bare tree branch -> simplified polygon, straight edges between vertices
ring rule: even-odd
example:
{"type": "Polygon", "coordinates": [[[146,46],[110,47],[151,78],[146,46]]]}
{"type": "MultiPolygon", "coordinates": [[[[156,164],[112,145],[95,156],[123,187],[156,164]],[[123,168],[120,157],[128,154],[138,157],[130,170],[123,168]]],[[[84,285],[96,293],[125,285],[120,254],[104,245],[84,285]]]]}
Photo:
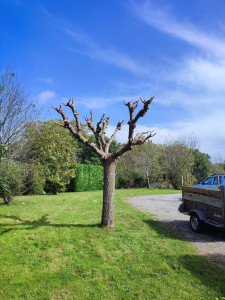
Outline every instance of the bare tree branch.
{"type": "Polygon", "coordinates": [[[129,131],[128,142],[119,150],[114,153],[113,152],[113,157],[119,157],[129,150],[131,150],[133,145],[137,145],[142,144],[151,137],[155,135],[152,130],[150,133],[146,138],[142,139],[141,139],[145,133],[143,133],[137,134],[135,138],[133,138],[134,130],[136,127],[136,123],[140,117],[143,117],[146,113],[149,108],[149,106],[153,100],[155,98],[153,97],[152,97],[148,100],[142,100],[142,98],[140,98],[140,99],[144,105],[142,109],[138,112],[136,116],[134,118],[134,112],[137,107],[139,101],[138,100],[134,102],[127,102],[129,103],[124,102],[124,104],[129,107],[128,108],[130,113],[130,119],[128,123],[129,127],[129,131]]]}
{"type": "Polygon", "coordinates": [[[133,138],[133,134],[135,127],[136,129],[136,124],[134,123],[132,123],[134,119],[134,112],[137,107],[137,106],[139,102],[139,100],[138,100],[134,102],[130,102],[126,103],[124,102],[126,106],[128,106],[129,111],[130,115],[130,119],[128,123],[129,125],[129,133],[128,138],[131,139],[133,138]]]}
{"type": "Polygon", "coordinates": [[[100,121],[101,121],[102,125],[102,127],[98,126],[102,129],[101,130],[98,135],[100,139],[101,143],[103,147],[104,152],[105,150],[106,145],[105,136],[105,132],[108,126],[109,122],[109,117],[108,117],[104,119],[105,114],[104,112],[103,116],[100,121]]]}
{"type": "Polygon", "coordinates": [[[137,122],[139,118],[144,116],[149,108],[149,106],[153,100],[155,98],[153,97],[152,97],[148,100],[142,100],[141,98],[141,100],[144,105],[143,107],[138,113],[133,121],[135,123],[137,122]]]}
{"type": "Polygon", "coordinates": [[[145,143],[149,138],[153,137],[156,133],[152,133],[155,131],[153,130],[151,131],[139,133],[136,135],[132,143],[132,145],[140,145],[145,143]],[[145,134],[146,134],[149,133],[149,135],[148,135],[144,138],[143,138],[145,134]]]}
{"type": "Polygon", "coordinates": [[[64,127],[68,129],[71,133],[81,141],[89,146],[94,150],[104,159],[111,157],[114,159],[118,158],[122,155],[127,151],[131,150],[133,145],[140,145],[146,142],[147,140],[156,134],[151,131],[139,133],[133,138],[134,130],[136,127],[136,123],[140,117],[143,117],[146,113],[154,97],[153,97],[148,100],[144,100],[140,99],[143,104],[143,108],[134,117],[134,113],[138,105],[139,100],[132,102],[123,103],[128,107],[130,115],[130,119],[128,123],[129,127],[129,134],[127,143],[120,149],[113,153],[109,153],[109,149],[110,145],[115,138],[122,125],[122,120],[119,121],[115,130],[107,144],[105,140],[105,135],[109,122],[109,117],[105,118],[105,112],[95,127],[93,123],[93,114],[91,110],[90,114],[91,116],[89,119],[86,115],[85,121],[86,120],[88,126],[91,130],[95,136],[96,141],[97,145],[91,142],[81,134],[81,127],[78,114],[72,99],[72,104],[69,99],[69,102],[65,105],[71,108],[74,113],[74,118],[75,116],[77,130],[74,129],[61,107],[57,108],[52,107],[62,116],[64,123],[64,127]],[[148,135],[145,137],[146,133],[148,135]]]}
{"type": "Polygon", "coordinates": [[[153,101],[154,97],[153,97],[148,100],[143,100],[140,98],[143,104],[144,104],[142,109],[137,113],[136,117],[134,117],[134,112],[137,107],[138,103],[138,100],[134,102],[129,102],[126,104],[124,105],[127,105],[129,109],[130,115],[130,119],[128,123],[129,127],[129,134],[128,138],[131,139],[133,139],[133,134],[136,127],[136,124],[139,118],[144,116],[147,111],[149,108],[150,103],[153,101]]]}
{"type": "Polygon", "coordinates": [[[123,101],[126,106],[128,106],[128,107],[130,114],[130,120],[131,122],[134,118],[134,112],[137,107],[137,106],[139,102],[139,100],[134,101],[136,102],[131,102],[125,103],[127,102],[123,101]]]}
{"type": "Polygon", "coordinates": [[[97,145],[93,143],[82,135],[80,131],[75,130],[73,126],[71,124],[69,120],[66,116],[64,111],[61,108],[61,104],[59,109],[54,107],[53,108],[62,116],[64,123],[64,127],[70,131],[73,135],[74,136],[81,142],[89,146],[90,147],[97,153],[103,158],[101,159],[105,159],[107,158],[105,153],[97,147],[97,145]]]}
{"type": "Polygon", "coordinates": [[[97,124],[97,127],[96,125],[97,128],[96,130],[98,134],[99,133],[102,131],[102,127],[100,126],[105,116],[105,113],[103,113],[103,115],[100,120],[97,124]]]}
{"type": "Polygon", "coordinates": [[[119,130],[121,130],[122,124],[124,120],[120,120],[118,123],[116,128],[114,132],[106,145],[105,149],[105,153],[106,152],[108,153],[110,145],[115,138],[117,133],[118,133],[119,130]]]}
{"type": "Polygon", "coordinates": [[[102,134],[105,135],[105,132],[108,126],[110,117],[108,117],[103,120],[102,134]]]}
{"type": "Polygon", "coordinates": [[[98,123],[96,129],[95,127],[92,122],[93,122],[93,114],[91,110],[90,115],[91,113],[91,118],[86,117],[85,119],[88,125],[88,126],[94,134],[98,145],[100,150],[104,150],[106,145],[105,138],[104,139],[105,133],[105,131],[107,127],[109,122],[109,118],[104,119],[105,113],[103,115],[98,123]],[[99,125],[103,124],[102,125],[102,126],[99,125]]]}
{"type": "Polygon", "coordinates": [[[72,103],[70,98],[68,102],[68,103],[63,105],[70,107],[74,115],[74,119],[75,117],[77,131],[80,132],[81,130],[81,124],[79,118],[79,113],[78,113],[74,104],[73,98],[72,99],[72,103]]]}
{"type": "Polygon", "coordinates": [[[94,116],[92,112],[92,109],[90,112],[91,118],[88,118],[86,115],[86,118],[84,116],[85,121],[86,120],[87,124],[90,129],[94,134],[95,136],[96,134],[96,129],[93,123],[93,116],[94,116]]]}
{"type": "MultiPolygon", "coordinates": [[[[25,88],[21,82],[18,79],[15,73],[10,70],[10,66],[5,68],[0,68],[0,144],[4,144],[8,146],[12,145],[16,141],[21,137],[25,130],[27,122],[32,122],[37,118],[38,114],[36,110],[34,105],[29,101],[29,93],[27,93],[25,88]]],[[[9,155],[9,152],[6,154],[9,155]]]]}
{"type": "Polygon", "coordinates": [[[102,130],[102,126],[101,125],[103,120],[105,116],[105,113],[103,113],[103,115],[98,123],[97,122],[96,129],[96,139],[98,143],[100,146],[100,148],[101,150],[105,148],[105,141],[102,137],[101,134],[102,130]]]}

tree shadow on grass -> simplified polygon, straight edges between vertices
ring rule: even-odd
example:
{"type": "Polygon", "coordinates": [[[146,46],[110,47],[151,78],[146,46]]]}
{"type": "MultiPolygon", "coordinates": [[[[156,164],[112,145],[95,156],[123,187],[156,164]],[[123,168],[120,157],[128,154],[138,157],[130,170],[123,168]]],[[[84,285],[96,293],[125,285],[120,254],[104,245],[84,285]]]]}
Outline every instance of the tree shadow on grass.
{"type": "MultiPolygon", "coordinates": [[[[210,226],[206,226],[204,232],[200,234],[198,233],[194,233],[190,228],[189,223],[183,220],[167,222],[163,221],[159,221],[149,219],[147,220],[142,220],[147,224],[156,232],[160,235],[170,239],[179,240],[202,244],[207,243],[225,242],[225,234],[224,230],[216,228],[210,226]],[[177,221],[180,226],[176,227],[175,225],[177,221]]],[[[210,261],[220,266],[225,268],[225,255],[220,253],[207,253],[207,255],[200,255],[195,257],[207,258],[210,261]]]]}
{"type": "MultiPolygon", "coordinates": [[[[206,255],[185,254],[178,256],[176,260],[174,256],[169,259],[172,268],[173,268],[179,272],[179,265],[188,271],[193,277],[198,279],[203,284],[207,287],[214,291],[218,292],[218,297],[225,296],[225,274],[224,270],[225,266],[225,255],[218,253],[210,253],[206,255]],[[176,262],[174,265],[174,258],[178,264],[178,266],[176,262]]],[[[199,241],[206,242],[202,236],[201,238],[201,234],[196,234],[189,229],[191,235],[195,235],[195,238],[191,237],[188,238],[182,234],[179,230],[177,231],[172,227],[168,225],[168,222],[163,222],[150,219],[146,220],[142,220],[147,224],[156,232],[161,236],[171,239],[195,242],[199,241]]],[[[211,229],[204,234],[206,235],[208,234],[213,236],[217,232],[215,228],[211,229]]],[[[224,241],[224,231],[222,240],[224,241]]],[[[187,228],[190,224],[187,222],[187,228]]]]}
{"type": "Polygon", "coordinates": [[[202,243],[215,242],[225,242],[225,231],[222,229],[216,228],[205,224],[204,231],[201,233],[196,233],[192,231],[189,224],[189,220],[185,221],[186,220],[161,221],[150,219],[146,220],[142,220],[156,231],[161,234],[167,237],[172,237],[173,239],[177,239],[181,240],[186,241],[202,243]]]}
{"type": "Polygon", "coordinates": [[[69,227],[80,228],[85,228],[89,227],[92,228],[96,227],[100,227],[100,223],[92,224],[71,224],[51,223],[48,219],[48,215],[44,215],[40,218],[36,220],[32,221],[28,220],[24,220],[17,216],[11,215],[10,216],[4,215],[0,215],[1,218],[3,218],[17,221],[19,223],[15,224],[12,224],[0,223],[0,235],[2,235],[12,230],[21,230],[23,229],[28,230],[35,229],[39,227],[48,227],[59,228],[66,227],[71,228],[69,227]],[[26,226],[22,228],[21,227],[21,226],[26,226]]]}
{"type": "Polygon", "coordinates": [[[225,296],[225,274],[224,270],[225,264],[225,255],[215,254],[210,254],[208,255],[184,255],[180,256],[178,260],[180,265],[181,265],[187,270],[196,278],[201,281],[204,285],[215,291],[219,293],[219,297],[225,296]],[[214,264],[210,263],[210,261],[215,263],[220,266],[219,268],[214,264]],[[223,264],[220,262],[223,261],[223,264]]]}

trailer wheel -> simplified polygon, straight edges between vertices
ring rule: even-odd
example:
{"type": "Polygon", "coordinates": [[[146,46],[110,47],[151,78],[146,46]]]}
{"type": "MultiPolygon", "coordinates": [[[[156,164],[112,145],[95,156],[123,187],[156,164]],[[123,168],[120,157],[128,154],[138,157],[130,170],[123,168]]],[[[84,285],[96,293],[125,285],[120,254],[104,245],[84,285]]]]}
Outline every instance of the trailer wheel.
{"type": "Polygon", "coordinates": [[[197,214],[192,214],[190,217],[190,226],[193,231],[197,233],[199,233],[203,231],[204,224],[203,223],[199,218],[197,214]]]}

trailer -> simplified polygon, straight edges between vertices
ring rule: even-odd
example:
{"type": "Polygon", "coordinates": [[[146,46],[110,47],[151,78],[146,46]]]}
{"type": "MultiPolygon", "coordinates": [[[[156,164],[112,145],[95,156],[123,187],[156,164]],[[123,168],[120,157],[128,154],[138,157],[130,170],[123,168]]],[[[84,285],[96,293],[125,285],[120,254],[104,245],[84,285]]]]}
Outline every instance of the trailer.
{"type": "Polygon", "coordinates": [[[190,225],[191,229],[195,232],[202,232],[205,224],[208,224],[215,227],[220,228],[225,228],[225,191],[224,187],[219,188],[221,189],[215,190],[203,189],[199,188],[183,186],[182,189],[182,202],[179,207],[178,210],[182,213],[190,216],[190,225]]]}

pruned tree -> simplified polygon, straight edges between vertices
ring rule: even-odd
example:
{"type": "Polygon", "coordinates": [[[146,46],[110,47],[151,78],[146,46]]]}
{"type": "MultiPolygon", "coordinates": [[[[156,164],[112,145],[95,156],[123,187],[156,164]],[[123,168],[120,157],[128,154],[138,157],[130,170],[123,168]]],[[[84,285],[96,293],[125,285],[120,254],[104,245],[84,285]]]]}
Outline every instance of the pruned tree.
{"type": "Polygon", "coordinates": [[[114,202],[115,180],[115,172],[117,163],[120,157],[126,152],[132,149],[132,146],[144,144],[147,140],[156,134],[151,131],[139,133],[134,136],[134,131],[138,120],[145,115],[154,97],[152,97],[148,100],[144,100],[140,99],[143,104],[143,106],[135,116],[135,111],[138,105],[139,101],[123,103],[128,107],[130,116],[128,123],[129,127],[128,140],[120,149],[110,153],[109,150],[110,145],[115,138],[119,130],[121,130],[123,120],[119,120],[114,132],[107,142],[105,136],[109,121],[109,117],[105,117],[105,112],[95,127],[93,123],[93,114],[91,110],[89,118],[87,115],[85,119],[89,128],[93,133],[97,143],[92,142],[82,134],[81,124],[78,113],[73,100],[70,99],[67,104],[63,104],[72,110],[75,120],[75,126],[74,128],[61,107],[57,108],[53,107],[62,117],[64,123],[63,127],[64,127],[71,132],[73,136],[86,145],[92,148],[101,158],[103,162],[104,173],[103,201],[101,227],[105,227],[114,228],[114,202]]]}

